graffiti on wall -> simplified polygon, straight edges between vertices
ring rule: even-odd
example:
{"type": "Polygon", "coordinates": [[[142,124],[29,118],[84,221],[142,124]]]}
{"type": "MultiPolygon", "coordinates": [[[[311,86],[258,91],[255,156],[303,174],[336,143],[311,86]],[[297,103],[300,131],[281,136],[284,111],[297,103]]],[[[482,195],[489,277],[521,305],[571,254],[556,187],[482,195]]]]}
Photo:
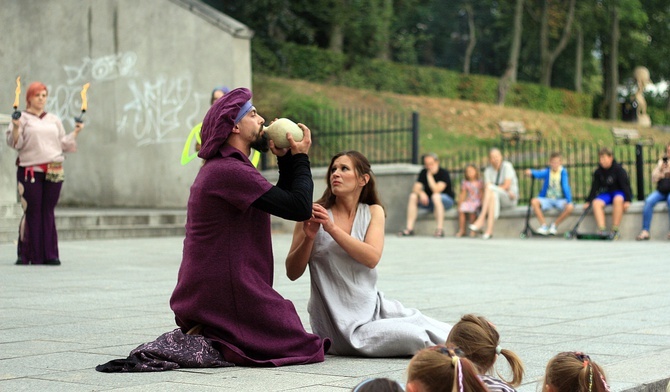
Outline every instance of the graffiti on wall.
{"type": "Polygon", "coordinates": [[[91,80],[96,81],[110,81],[126,77],[131,77],[137,74],[135,67],[137,60],[137,54],[133,52],[125,52],[115,55],[109,55],[94,59],[87,57],[83,58],[81,64],[77,66],[73,66],[65,65],[64,69],[67,75],[67,84],[77,84],[84,83],[91,80]]]}
{"type": "Polygon", "coordinates": [[[100,95],[96,96],[96,85],[105,82],[125,82],[126,91],[121,91],[114,95],[120,112],[114,113],[116,131],[119,135],[130,136],[138,147],[176,141],[183,142],[183,134],[200,120],[196,117],[201,114],[201,102],[206,101],[207,95],[194,92],[191,75],[187,73],[176,77],[158,75],[152,78],[143,77],[137,69],[138,55],[134,52],[124,52],[95,58],[84,57],[78,65],[65,65],[66,83],[54,86],[48,86],[50,95],[47,111],[57,114],[69,128],[74,127],[74,117],[80,115],[81,100],[80,95],[81,86],[87,82],[91,82],[89,93],[89,114],[95,110],[96,104],[100,105],[109,100],[100,95]]]}
{"type": "Polygon", "coordinates": [[[138,82],[134,80],[128,81],[128,86],[131,93],[132,99],[123,106],[123,114],[117,125],[117,133],[122,134],[131,134],[137,142],[138,146],[183,140],[183,133],[170,137],[174,130],[185,131],[189,130],[185,122],[194,120],[195,114],[200,110],[198,100],[194,100],[196,109],[191,113],[186,113],[186,107],[196,95],[192,90],[192,84],[189,77],[169,78],[160,74],[155,80],[151,81],[138,82]],[[180,122],[180,117],[186,114],[189,116],[184,123],[180,122]]]}
{"type": "Polygon", "coordinates": [[[88,82],[97,83],[116,80],[121,78],[137,76],[135,66],[137,62],[137,54],[133,52],[125,52],[114,55],[109,55],[96,58],[84,57],[78,65],[63,65],[66,76],[66,83],[54,86],[48,86],[50,94],[47,110],[58,115],[70,127],[74,127],[74,117],[80,115],[81,99],[79,93],[82,85],[88,82]]]}

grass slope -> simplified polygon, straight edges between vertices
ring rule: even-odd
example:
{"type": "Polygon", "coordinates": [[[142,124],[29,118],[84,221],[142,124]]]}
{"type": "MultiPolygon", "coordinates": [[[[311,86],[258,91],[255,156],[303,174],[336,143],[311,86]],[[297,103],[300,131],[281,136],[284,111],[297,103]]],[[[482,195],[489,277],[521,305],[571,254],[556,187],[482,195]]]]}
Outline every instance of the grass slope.
{"type": "MultiPolygon", "coordinates": [[[[282,113],[296,113],[323,108],[361,108],[395,112],[399,111],[408,112],[417,111],[420,115],[420,145],[421,153],[432,151],[441,155],[468,148],[472,146],[489,145],[500,139],[497,123],[502,120],[523,121],[528,130],[540,130],[545,138],[574,140],[596,142],[605,146],[611,146],[613,142],[610,130],[613,126],[628,128],[638,128],[643,136],[653,137],[656,143],[667,143],[670,139],[670,134],[653,128],[642,128],[630,123],[597,120],[545,113],[529,110],[444,98],[403,95],[399,94],[312,83],[301,80],[295,80],[255,75],[253,80],[254,102],[268,122],[271,118],[286,116],[282,113]]],[[[293,118],[299,122],[300,118],[293,118]]]]}

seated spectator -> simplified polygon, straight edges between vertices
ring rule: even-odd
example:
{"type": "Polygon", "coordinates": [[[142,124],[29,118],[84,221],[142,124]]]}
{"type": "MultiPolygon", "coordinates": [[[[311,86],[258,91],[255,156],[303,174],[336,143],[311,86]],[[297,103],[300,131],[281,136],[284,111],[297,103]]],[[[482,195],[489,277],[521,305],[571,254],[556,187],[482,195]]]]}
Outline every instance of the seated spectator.
{"type": "Polygon", "coordinates": [[[603,371],[601,367],[591,360],[589,356],[580,352],[562,352],[553,357],[547,364],[543,390],[547,392],[609,392],[610,388],[607,382],[603,371]]]}
{"type": "Polygon", "coordinates": [[[619,234],[619,227],[624,213],[630,205],[632,194],[628,175],[624,168],[614,159],[612,150],[606,147],[599,150],[599,166],[594,172],[592,186],[583,208],[588,208],[591,204],[599,235],[609,235],[613,238],[618,238],[619,234]],[[606,229],[606,224],[604,208],[608,205],[612,205],[612,227],[609,233],[606,229]]]}
{"type": "Polygon", "coordinates": [[[423,349],[415,354],[409,364],[407,371],[407,377],[406,392],[489,392],[487,388],[477,376],[477,372],[474,365],[465,357],[459,348],[440,345],[423,349]]]}
{"type": "MultiPolygon", "coordinates": [[[[464,178],[461,183],[458,205],[459,217],[459,230],[456,234],[456,237],[461,237],[465,235],[466,227],[466,220],[469,219],[469,223],[473,223],[481,206],[481,199],[483,191],[483,185],[479,178],[479,170],[473,165],[467,165],[464,171],[464,178]]],[[[469,236],[476,236],[475,232],[471,231],[469,236]]]]}
{"type": "Polygon", "coordinates": [[[352,355],[370,357],[391,357],[412,355],[420,349],[444,342],[452,326],[427,317],[416,309],[405,308],[400,302],[386,298],[377,288],[377,266],[383,253],[385,213],[376,190],[376,181],[367,158],[357,151],[347,151],[334,155],[327,170],[327,187],[323,195],[313,206],[312,218],[296,224],[290,249],[286,261],[287,276],[293,281],[301,277],[309,265],[311,292],[308,309],[312,331],[319,336],[331,338],[332,344],[328,353],[338,355],[352,355]]]}
{"type": "Polygon", "coordinates": [[[376,378],[365,380],[357,385],[351,392],[404,392],[402,386],[397,382],[393,380],[386,378],[376,378]]]}
{"type": "Polygon", "coordinates": [[[489,164],[485,169],[484,174],[485,188],[482,203],[481,213],[474,223],[470,224],[469,228],[474,231],[483,231],[486,223],[485,231],[482,237],[484,240],[491,238],[493,234],[494,222],[498,217],[501,208],[511,208],[517,205],[518,201],[518,179],[514,169],[512,163],[508,161],[504,161],[500,149],[494,148],[489,151],[489,164]]]}
{"type": "Polygon", "coordinates": [[[510,350],[501,348],[499,334],[495,326],[483,317],[470,314],[465,314],[453,327],[446,342],[447,346],[458,346],[464,354],[475,366],[479,377],[486,385],[490,392],[515,392],[514,387],[521,385],[524,370],[522,362],[516,354],[510,350]],[[513,378],[509,381],[491,376],[496,361],[501,354],[511,367],[513,378]]]}
{"type": "Polygon", "coordinates": [[[443,225],[444,223],[444,211],[450,209],[454,204],[454,195],[450,177],[448,171],[439,165],[439,159],[437,155],[432,152],[423,156],[424,169],[419,174],[410,194],[408,203],[406,228],[397,234],[400,236],[410,236],[414,234],[414,227],[418,214],[418,208],[426,209],[430,212],[434,212],[436,223],[436,228],[434,234],[436,238],[444,237],[443,225]]]}
{"type": "MultiPolygon", "coordinates": [[[[667,158],[670,157],[670,142],[666,146],[665,156],[659,160],[657,165],[652,174],[652,184],[654,184],[655,189],[645,200],[643,212],[643,217],[642,230],[636,238],[636,240],[648,240],[650,237],[650,228],[654,207],[658,202],[665,201],[668,206],[668,213],[670,216],[670,165],[667,158]]],[[[670,239],[670,231],[665,238],[670,239]]]]}
{"type": "Polygon", "coordinates": [[[537,231],[540,235],[557,235],[557,226],[570,215],[574,208],[568,174],[567,170],[562,165],[562,160],[560,152],[555,152],[551,154],[548,167],[540,170],[535,170],[527,169],[525,174],[534,178],[543,180],[543,185],[537,197],[531,199],[531,205],[540,225],[537,231]],[[552,208],[562,211],[556,220],[548,227],[542,211],[548,210],[552,208]]]}

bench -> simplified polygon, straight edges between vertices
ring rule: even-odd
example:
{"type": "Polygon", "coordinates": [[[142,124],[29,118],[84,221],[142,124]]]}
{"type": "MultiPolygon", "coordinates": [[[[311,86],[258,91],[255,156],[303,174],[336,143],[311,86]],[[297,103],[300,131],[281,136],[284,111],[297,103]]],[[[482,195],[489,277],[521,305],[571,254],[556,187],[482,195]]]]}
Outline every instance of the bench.
{"type": "MultiPolygon", "coordinates": [[[[518,238],[525,225],[525,220],[528,206],[518,206],[501,210],[500,215],[494,226],[494,238],[518,238]]],[[[640,230],[642,219],[643,201],[633,201],[622,219],[620,230],[622,240],[633,240],[640,230]]],[[[665,240],[669,225],[668,210],[667,203],[658,203],[655,207],[651,226],[652,240],[665,240]]],[[[415,230],[418,235],[430,236],[435,228],[434,215],[420,208],[415,230]]],[[[559,233],[561,234],[572,229],[584,211],[583,202],[577,201],[573,211],[566,221],[559,226],[559,233]]],[[[458,212],[455,207],[445,212],[445,219],[444,232],[447,237],[453,236],[458,228],[458,212]]],[[[597,230],[592,211],[579,226],[579,232],[593,232],[597,230]]],[[[560,213],[556,208],[544,212],[548,223],[552,222],[560,213]]],[[[606,206],[605,211],[607,225],[611,225],[611,206],[606,206]]],[[[533,228],[538,228],[538,223],[533,213],[531,214],[530,223],[533,228]]]]}
{"type": "Polygon", "coordinates": [[[653,138],[649,137],[642,137],[637,129],[627,128],[612,127],[611,132],[615,142],[615,144],[630,144],[634,141],[638,144],[645,144],[643,145],[653,144],[653,138]]]}
{"type": "Polygon", "coordinates": [[[531,132],[527,131],[523,122],[515,121],[500,121],[498,124],[503,144],[507,142],[535,141],[539,141],[542,139],[542,135],[540,131],[535,131],[531,132]]]}

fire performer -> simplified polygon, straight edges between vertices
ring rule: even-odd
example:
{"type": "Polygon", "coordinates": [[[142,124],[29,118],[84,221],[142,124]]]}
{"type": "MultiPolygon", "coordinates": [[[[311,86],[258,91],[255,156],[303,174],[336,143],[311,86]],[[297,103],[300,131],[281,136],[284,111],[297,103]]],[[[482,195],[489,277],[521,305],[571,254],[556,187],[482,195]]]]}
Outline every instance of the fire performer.
{"type": "Polygon", "coordinates": [[[47,87],[40,82],[33,82],[28,88],[26,98],[26,109],[18,116],[14,114],[6,132],[6,140],[9,146],[18,151],[17,166],[17,175],[18,189],[24,214],[19,224],[18,256],[17,265],[37,264],[46,265],[60,265],[54,210],[58,201],[64,177],[63,165],[64,153],[75,152],[77,148],[76,138],[84,126],[80,121],[76,123],[74,131],[67,135],[59,117],[45,111],[48,94],[47,87]]]}

